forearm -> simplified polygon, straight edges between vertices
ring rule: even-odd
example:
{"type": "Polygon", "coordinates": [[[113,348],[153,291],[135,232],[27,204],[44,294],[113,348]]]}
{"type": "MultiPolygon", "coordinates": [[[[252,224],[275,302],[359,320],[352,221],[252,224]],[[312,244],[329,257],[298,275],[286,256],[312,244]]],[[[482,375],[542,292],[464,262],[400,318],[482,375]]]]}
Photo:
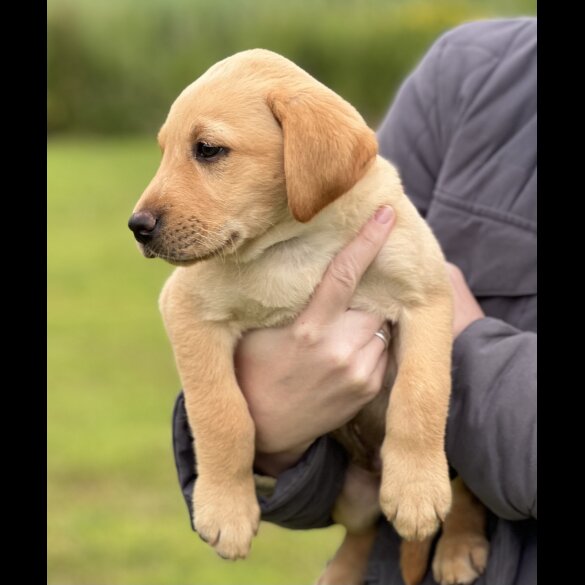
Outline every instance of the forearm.
{"type": "Polygon", "coordinates": [[[449,461],[471,489],[496,515],[508,519],[537,518],[536,456],[536,351],[537,337],[535,333],[522,332],[498,319],[484,318],[470,324],[455,341],[453,359],[453,387],[446,443],[449,461]]]}

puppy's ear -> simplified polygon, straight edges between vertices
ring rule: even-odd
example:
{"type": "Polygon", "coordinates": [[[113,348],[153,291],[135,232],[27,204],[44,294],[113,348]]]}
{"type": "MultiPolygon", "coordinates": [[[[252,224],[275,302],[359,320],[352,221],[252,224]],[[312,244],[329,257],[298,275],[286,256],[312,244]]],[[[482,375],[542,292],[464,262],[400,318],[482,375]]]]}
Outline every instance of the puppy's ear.
{"type": "Polygon", "coordinates": [[[339,96],[324,86],[315,84],[294,93],[285,89],[272,92],[268,99],[268,103],[275,117],[282,127],[284,142],[284,167],[289,208],[297,221],[307,222],[325,206],[350,189],[364,174],[377,153],[377,142],[374,132],[368,127],[355,109],[339,96]]]}

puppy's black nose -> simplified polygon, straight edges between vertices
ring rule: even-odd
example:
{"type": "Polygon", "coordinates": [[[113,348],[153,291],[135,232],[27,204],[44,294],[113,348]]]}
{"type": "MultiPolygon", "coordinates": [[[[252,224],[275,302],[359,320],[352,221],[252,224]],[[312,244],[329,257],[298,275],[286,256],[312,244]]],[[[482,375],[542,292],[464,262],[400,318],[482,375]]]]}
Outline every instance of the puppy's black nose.
{"type": "Polygon", "coordinates": [[[153,214],[148,211],[140,211],[132,215],[128,223],[128,227],[132,230],[137,241],[142,243],[146,243],[151,240],[154,235],[155,229],[157,225],[157,219],[153,214]]]}

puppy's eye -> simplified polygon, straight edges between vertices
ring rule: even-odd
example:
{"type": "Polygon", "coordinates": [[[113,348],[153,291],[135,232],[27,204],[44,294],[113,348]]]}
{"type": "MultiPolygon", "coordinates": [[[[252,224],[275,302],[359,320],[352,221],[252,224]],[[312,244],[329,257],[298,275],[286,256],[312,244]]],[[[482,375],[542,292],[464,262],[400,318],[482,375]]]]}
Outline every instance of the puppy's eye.
{"type": "Polygon", "coordinates": [[[226,148],[218,146],[214,146],[204,142],[197,142],[194,148],[194,154],[197,159],[202,160],[210,161],[214,160],[226,152],[226,148]]]}

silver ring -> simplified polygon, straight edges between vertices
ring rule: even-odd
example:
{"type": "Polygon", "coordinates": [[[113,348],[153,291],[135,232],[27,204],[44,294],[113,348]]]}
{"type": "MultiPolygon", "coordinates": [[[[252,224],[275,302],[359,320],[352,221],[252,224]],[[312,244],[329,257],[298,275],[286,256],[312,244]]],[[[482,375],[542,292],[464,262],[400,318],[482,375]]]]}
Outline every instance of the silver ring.
{"type": "Polygon", "coordinates": [[[374,336],[375,336],[382,340],[385,346],[385,349],[387,349],[389,344],[389,340],[386,333],[383,329],[377,330],[379,331],[374,332],[374,336]]]}

